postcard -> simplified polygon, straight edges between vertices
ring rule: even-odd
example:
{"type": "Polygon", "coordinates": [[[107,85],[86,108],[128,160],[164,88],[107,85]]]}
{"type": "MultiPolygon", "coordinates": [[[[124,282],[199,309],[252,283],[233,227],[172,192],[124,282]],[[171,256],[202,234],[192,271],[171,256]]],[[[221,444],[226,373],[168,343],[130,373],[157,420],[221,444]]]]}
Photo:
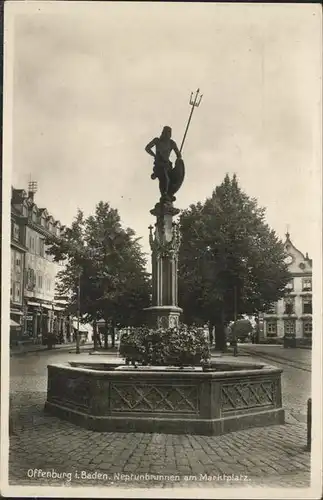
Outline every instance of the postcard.
{"type": "Polygon", "coordinates": [[[319,4],[280,3],[9,1],[4,4],[4,56],[2,234],[1,494],[12,497],[143,498],[322,498],[322,12],[319,4]]]}

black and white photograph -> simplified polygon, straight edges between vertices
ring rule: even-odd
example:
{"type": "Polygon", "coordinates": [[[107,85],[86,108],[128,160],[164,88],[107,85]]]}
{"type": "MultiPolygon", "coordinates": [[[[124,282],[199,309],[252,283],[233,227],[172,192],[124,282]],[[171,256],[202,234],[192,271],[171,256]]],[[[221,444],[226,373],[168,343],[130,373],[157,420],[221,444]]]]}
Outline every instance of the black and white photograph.
{"type": "Polygon", "coordinates": [[[318,3],[27,1],[8,1],[4,4],[4,42],[1,305],[2,342],[1,349],[1,495],[14,497],[137,498],[322,498],[322,10],[318,3]]]}

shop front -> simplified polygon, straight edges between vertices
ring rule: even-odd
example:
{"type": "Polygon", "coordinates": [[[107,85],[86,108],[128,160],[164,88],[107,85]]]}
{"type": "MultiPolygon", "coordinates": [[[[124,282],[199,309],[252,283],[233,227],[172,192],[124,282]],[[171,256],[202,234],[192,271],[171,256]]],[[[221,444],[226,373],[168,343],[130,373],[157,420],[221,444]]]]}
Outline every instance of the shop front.
{"type": "Polygon", "coordinates": [[[42,304],[37,302],[31,301],[27,301],[27,309],[25,319],[25,328],[26,336],[32,343],[37,344],[43,344],[43,337],[47,330],[47,326],[48,320],[47,313],[46,309],[44,309],[42,304]]]}
{"type": "Polygon", "coordinates": [[[22,326],[23,320],[22,322],[23,315],[22,311],[13,309],[11,309],[10,312],[10,345],[12,346],[16,345],[20,342],[22,341],[23,330],[22,326]]]}

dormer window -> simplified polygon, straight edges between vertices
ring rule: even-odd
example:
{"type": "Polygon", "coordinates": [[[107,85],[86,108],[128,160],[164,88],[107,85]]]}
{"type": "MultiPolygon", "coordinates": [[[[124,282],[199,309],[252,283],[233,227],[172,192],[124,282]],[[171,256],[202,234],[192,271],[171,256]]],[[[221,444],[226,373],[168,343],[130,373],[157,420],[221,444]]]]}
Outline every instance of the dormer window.
{"type": "Polygon", "coordinates": [[[59,221],[58,220],[55,224],[55,234],[58,238],[60,235],[60,230],[61,226],[59,221]]]}
{"type": "Polygon", "coordinates": [[[28,206],[24,203],[23,202],[22,209],[22,215],[23,217],[27,217],[28,215],[28,206]]]}
{"type": "Polygon", "coordinates": [[[32,211],[32,221],[37,223],[37,218],[38,220],[37,214],[37,210],[35,207],[32,211]]]}
{"type": "Polygon", "coordinates": [[[52,232],[53,232],[54,226],[54,220],[52,216],[49,216],[48,219],[48,226],[47,226],[49,231],[52,232]]]}

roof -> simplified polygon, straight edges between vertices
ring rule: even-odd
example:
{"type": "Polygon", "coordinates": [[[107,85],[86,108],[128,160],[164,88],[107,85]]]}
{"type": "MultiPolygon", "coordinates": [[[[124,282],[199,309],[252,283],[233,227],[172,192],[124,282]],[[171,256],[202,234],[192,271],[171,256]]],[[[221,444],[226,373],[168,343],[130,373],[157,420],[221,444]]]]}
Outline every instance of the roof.
{"type": "Polygon", "coordinates": [[[312,259],[310,259],[308,253],[305,254],[298,249],[293,243],[291,240],[289,231],[285,234],[286,238],[284,245],[284,249],[286,250],[290,250],[289,246],[290,247],[297,253],[306,261],[308,261],[312,266],[312,259]]]}

